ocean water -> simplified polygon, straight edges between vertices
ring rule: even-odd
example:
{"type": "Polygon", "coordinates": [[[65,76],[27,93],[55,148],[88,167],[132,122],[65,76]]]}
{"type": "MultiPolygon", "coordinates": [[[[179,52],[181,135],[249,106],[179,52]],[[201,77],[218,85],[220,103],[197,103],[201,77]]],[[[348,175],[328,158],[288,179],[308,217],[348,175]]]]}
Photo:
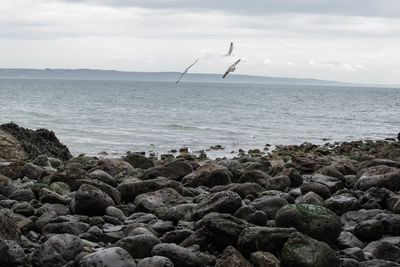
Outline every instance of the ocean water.
{"type": "Polygon", "coordinates": [[[121,155],[129,151],[153,151],[157,154],[165,153],[172,149],[188,146],[192,151],[208,148],[213,145],[222,145],[225,150],[209,152],[210,155],[219,156],[241,149],[259,148],[263,149],[265,144],[300,144],[306,141],[322,145],[327,142],[395,137],[400,130],[400,89],[392,88],[376,88],[286,85],[202,83],[189,83],[122,81],[55,80],[37,79],[0,79],[0,124],[12,121],[24,127],[33,129],[44,128],[51,129],[73,154],[85,153],[92,156],[104,151],[111,155],[121,155]]]}

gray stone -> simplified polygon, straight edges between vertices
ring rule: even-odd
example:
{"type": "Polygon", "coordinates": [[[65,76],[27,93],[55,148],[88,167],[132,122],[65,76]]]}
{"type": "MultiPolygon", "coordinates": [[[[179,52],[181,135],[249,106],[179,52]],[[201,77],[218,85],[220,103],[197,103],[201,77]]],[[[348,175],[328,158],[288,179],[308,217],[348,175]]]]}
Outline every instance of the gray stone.
{"type": "Polygon", "coordinates": [[[171,260],[165,257],[161,256],[155,256],[151,257],[145,258],[139,261],[137,267],[174,267],[174,265],[171,260]]]}
{"type": "Polygon", "coordinates": [[[361,209],[360,208],[360,204],[357,198],[356,198],[350,194],[345,193],[343,194],[334,195],[324,201],[324,206],[334,212],[339,216],[348,211],[357,210],[361,209]]]}
{"type": "Polygon", "coordinates": [[[379,221],[374,219],[369,219],[371,220],[366,220],[358,223],[355,227],[353,232],[361,241],[368,242],[374,241],[380,239],[383,235],[384,231],[384,227],[382,223],[382,222],[379,221]]]}
{"type": "Polygon", "coordinates": [[[18,243],[13,240],[1,240],[0,243],[0,265],[2,266],[9,267],[13,267],[22,266],[25,264],[26,256],[24,251],[18,243]]]}
{"type": "Polygon", "coordinates": [[[150,168],[146,170],[145,178],[147,179],[151,179],[156,178],[160,176],[165,177],[169,179],[176,180],[180,181],[182,178],[193,171],[193,168],[189,161],[183,160],[184,159],[179,159],[168,163],[162,166],[150,168]]]}
{"type": "Polygon", "coordinates": [[[135,199],[134,204],[136,207],[136,211],[151,212],[164,206],[181,204],[185,203],[185,199],[173,188],[164,188],[153,192],[145,193],[138,195],[135,199]]]}
{"type": "Polygon", "coordinates": [[[303,195],[302,195],[296,198],[295,201],[296,204],[309,204],[322,206],[324,205],[324,201],[323,198],[316,193],[311,191],[310,191],[303,195]]]}
{"type": "Polygon", "coordinates": [[[119,247],[112,247],[89,254],[83,257],[79,262],[79,267],[135,267],[137,266],[134,260],[127,251],[119,247]]]}
{"type": "Polygon", "coordinates": [[[151,252],[154,246],[160,243],[161,243],[160,240],[153,235],[151,234],[140,234],[142,235],[129,236],[122,239],[118,241],[115,245],[124,249],[134,258],[142,259],[143,258],[151,256],[151,252]]]}
{"type": "Polygon", "coordinates": [[[358,180],[355,185],[355,188],[361,190],[366,190],[372,187],[384,187],[392,191],[396,191],[400,189],[400,169],[398,168],[386,166],[382,165],[366,168],[360,171],[357,175],[358,180]]]}
{"type": "Polygon", "coordinates": [[[255,200],[251,202],[251,205],[255,207],[258,210],[263,211],[266,215],[268,219],[274,219],[276,214],[277,213],[279,209],[288,204],[287,200],[281,197],[277,196],[263,196],[263,197],[255,199],[255,200]]]}
{"type": "Polygon", "coordinates": [[[232,179],[232,175],[230,171],[226,167],[219,165],[211,163],[206,163],[191,173],[182,178],[182,183],[187,187],[195,187],[202,186],[213,187],[219,185],[223,185],[230,184],[232,179]]]}
{"type": "Polygon", "coordinates": [[[117,181],[110,175],[106,172],[100,169],[97,169],[90,173],[89,172],[89,177],[92,179],[98,180],[105,183],[110,185],[114,187],[118,186],[117,185],[117,181]]]}
{"type": "Polygon", "coordinates": [[[139,168],[145,170],[154,167],[154,165],[153,161],[140,154],[136,153],[129,153],[122,159],[124,160],[131,164],[134,168],[139,168]]]}
{"type": "Polygon", "coordinates": [[[215,267],[253,267],[253,265],[249,263],[237,249],[231,246],[228,246],[223,252],[221,258],[216,262],[215,267]]]}
{"type": "Polygon", "coordinates": [[[307,182],[309,183],[303,183],[300,187],[302,194],[305,194],[311,191],[312,192],[314,192],[320,196],[325,199],[329,198],[331,195],[331,193],[329,189],[326,185],[319,183],[311,182],[307,182]]]}
{"type": "Polygon", "coordinates": [[[372,255],[374,259],[375,258],[383,260],[391,261],[395,262],[400,263],[400,248],[387,241],[382,241],[378,240],[380,241],[374,241],[368,244],[363,250],[365,254],[372,255]]]}
{"type": "Polygon", "coordinates": [[[177,245],[175,244],[170,244],[162,243],[164,244],[159,244],[154,247],[152,251],[152,255],[155,256],[163,256],[169,258],[173,263],[175,267],[196,267],[200,266],[200,261],[198,257],[192,252],[188,249],[177,245]]]}
{"type": "Polygon", "coordinates": [[[74,214],[80,214],[87,215],[89,216],[104,215],[107,207],[115,205],[114,201],[112,200],[110,196],[96,187],[87,184],[83,184],[78,190],[75,195],[71,204],[71,208],[74,214]]]}

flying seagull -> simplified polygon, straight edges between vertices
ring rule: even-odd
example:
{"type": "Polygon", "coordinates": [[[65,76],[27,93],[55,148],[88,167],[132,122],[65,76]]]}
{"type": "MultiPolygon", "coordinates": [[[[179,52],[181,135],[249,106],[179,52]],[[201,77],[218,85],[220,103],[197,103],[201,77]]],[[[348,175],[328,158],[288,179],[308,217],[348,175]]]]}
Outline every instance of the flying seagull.
{"type": "Polygon", "coordinates": [[[231,42],[228,53],[226,55],[222,55],[220,56],[226,57],[231,55],[233,50],[233,42],[231,42]]]}
{"type": "Polygon", "coordinates": [[[222,78],[225,78],[230,72],[234,72],[235,70],[236,65],[240,62],[241,59],[239,59],[230,66],[229,67],[225,73],[222,78]]]}
{"type": "Polygon", "coordinates": [[[176,82],[177,83],[180,81],[183,76],[184,75],[185,75],[192,66],[197,63],[198,59],[196,59],[194,63],[193,63],[182,72],[179,78],[176,82]]]}

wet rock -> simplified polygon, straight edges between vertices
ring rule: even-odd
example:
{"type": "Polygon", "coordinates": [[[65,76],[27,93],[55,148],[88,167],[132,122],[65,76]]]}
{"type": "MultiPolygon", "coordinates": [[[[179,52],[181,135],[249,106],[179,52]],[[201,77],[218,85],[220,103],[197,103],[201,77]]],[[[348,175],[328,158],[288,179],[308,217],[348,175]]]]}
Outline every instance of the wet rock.
{"type": "Polygon", "coordinates": [[[183,189],[182,184],[176,181],[171,180],[164,177],[158,177],[158,178],[146,180],[139,180],[126,182],[118,185],[118,190],[120,191],[122,200],[126,202],[133,202],[137,196],[141,194],[155,191],[160,189],[167,188],[173,188],[178,192],[183,194],[183,189]]]}
{"type": "Polygon", "coordinates": [[[126,237],[118,241],[115,245],[124,249],[134,258],[142,259],[143,258],[151,256],[151,252],[154,246],[160,243],[161,243],[160,240],[153,235],[151,234],[138,234],[140,235],[130,236],[126,237]]]}
{"type": "Polygon", "coordinates": [[[98,165],[99,168],[112,176],[114,176],[121,172],[133,170],[133,167],[127,162],[121,159],[115,158],[106,158],[108,159],[103,159],[99,160],[98,165]]]}
{"type": "Polygon", "coordinates": [[[121,248],[117,247],[108,248],[94,253],[89,254],[83,257],[79,262],[79,267],[117,267],[115,266],[122,267],[135,267],[137,266],[135,262],[128,252],[121,248]]]}
{"type": "Polygon", "coordinates": [[[11,199],[19,201],[26,201],[28,202],[34,199],[36,199],[36,197],[34,193],[31,189],[20,189],[13,192],[9,195],[9,199],[11,199]]]}
{"type": "Polygon", "coordinates": [[[62,266],[73,260],[83,249],[83,244],[80,238],[73,235],[67,234],[57,234],[50,238],[45,242],[36,250],[32,256],[33,260],[32,264],[36,267],[53,267],[62,266]]]}
{"type": "Polygon", "coordinates": [[[324,199],[326,199],[330,197],[331,195],[331,193],[329,189],[326,185],[319,183],[311,182],[307,182],[309,183],[303,183],[300,187],[302,194],[305,194],[311,191],[312,192],[314,192],[320,196],[324,199]]]}
{"type": "Polygon", "coordinates": [[[258,198],[251,202],[251,205],[255,207],[256,209],[261,211],[265,213],[268,219],[274,219],[276,214],[277,213],[279,209],[288,204],[287,200],[281,197],[277,196],[264,196],[259,198],[258,198]]]}
{"type": "Polygon", "coordinates": [[[39,129],[35,131],[23,128],[13,123],[6,124],[0,125],[0,129],[3,133],[6,132],[14,137],[12,149],[18,148],[11,154],[17,157],[23,159],[22,155],[21,146],[25,154],[28,158],[33,160],[39,155],[43,154],[63,160],[67,160],[72,157],[68,149],[65,145],[61,144],[53,132],[45,129],[39,129]],[[20,145],[20,146],[15,144],[15,138],[20,145]]]}
{"type": "Polygon", "coordinates": [[[296,234],[287,241],[284,245],[282,250],[281,259],[282,263],[286,266],[293,266],[316,267],[340,267],[340,262],[336,255],[335,251],[329,247],[326,243],[318,241],[309,237],[300,234],[296,234]]]}
{"type": "Polygon", "coordinates": [[[191,187],[205,186],[209,187],[213,187],[219,185],[225,185],[231,183],[232,175],[226,167],[219,165],[211,163],[206,163],[191,173],[182,178],[182,182],[184,186],[191,187]]]}
{"type": "Polygon", "coordinates": [[[272,254],[268,252],[264,251],[259,251],[251,253],[251,262],[253,263],[254,267],[280,267],[280,261],[272,254]]]}
{"type": "Polygon", "coordinates": [[[303,195],[302,195],[296,198],[295,203],[298,204],[309,204],[322,206],[324,205],[324,201],[323,198],[316,193],[311,191],[310,191],[303,195]]]}
{"type": "Polygon", "coordinates": [[[153,161],[147,158],[143,155],[136,153],[128,153],[127,156],[124,157],[123,160],[127,161],[131,166],[135,168],[139,168],[145,170],[154,167],[154,165],[153,161]]]}
{"type": "Polygon", "coordinates": [[[1,240],[0,243],[0,265],[10,267],[25,266],[26,256],[24,251],[18,243],[13,240],[1,240]]]}
{"type": "Polygon", "coordinates": [[[241,254],[237,249],[231,246],[228,246],[223,252],[222,257],[216,262],[215,267],[252,267],[253,265],[248,262],[241,254]]]}
{"type": "Polygon", "coordinates": [[[238,218],[241,219],[245,220],[250,223],[261,226],[265,226],[267,222],[268,219],[265,213],[262,211],[257,210],[254,206],[250,205],[245,205],[238,209],[233,215],[238,218]]]}
{"type": "Polygon", "coordinates": [[[360,204],[357,198],[356,198],[350,194],[340,194],[332,196],[324,201],[324,206],[334,212],[339,216],[348,211],[356,210],[360,209],[360,204]]]}
{"type": "Polygon", "coordinates": [[[373,257],[378,259],[400,263],[400,247],[396,246],[389,242],[385,241],[373,241],[366,246],[363,251],[367,254],[373,256],[373,257]]]}
{"type": "Polygon", "coordinates": [[[90,216],[104,215],[107,207],[115,205],[111,197],[96,187],[87,184],[83,184],[78,190],[75,195],[71,203],[71,209],[74,214],[82,214],[90,216]]]}
{"type": "MultiPolygon", "coordinates": [[[[370,210],[360,209],[362,210],[355,211],[351,211],[347,212],[340,216],[340,219],[343,225],[343,227],[344,231],[348,231],[352,232],[354,229],[355,225],[356,225],[361,222],[367,220],[372,219],[376,216],[382,213],[382,210],[376,209],[370,210]]],[[[383,212],[384,213],[383,215],[385,216],[389,213],[387,212],[383,212]]]]}
{"type": "Polygon", "coordinates": [[[196,220],[200,219],[206,214],[212,212],[216,212],[233,214],[236,210],[242,206],[242,202],[241,198],[237,193],[230,191],[223,191],[211,195],[210,197],[204,199],[198,204],[197,209],[193,215],[193,218],[196,220]]]}
{"type": "Polygon", "coordinates": [[[392,191],[396,191],[400,189],[400,169],[398,168],[386,166],[382,165],[366,168],[362,170],[357,174],[358,180],[355,185],[355,188],[361,190],[366,190],[372,187],[384,187],[392,191]]]}
{"type": "Polygon", "coordinates": [[[294,227],[299,231],[323,242],[332,243],[339,237],[341,230],[341,222],[338,216],[331,211],[321,206],[305,204],[290,204],[281,208],[277,213],[275,217],[276,223],[278,227],[294,227]]]}
{"type": "Polygon", "coordinates": [[[179,159],[168,163],[164,165],[163,166],[150,168],[146,170],[145,178],[147,179],[151,179],[156,178],[160,176],[168,178],[168,179],[180,181],[182,178],[193,171],[193,168],[189,161],[181,159],[179,159]]]}
{"type": "Polygon", "coordinates": [[[266,189],[256,183],[247,183],[237,184],[233,184],[217,186],[216,186],[212,188],[211,192],[218,192],[228,190],[238,193],[241,197],[241,198],[245,198],[250,195],[254,197],[258,195],[258,193],[266,189]]]}
{"type": "Polygon", "coordinates": [[[200,261],[198,257],[188,249],[177,245],[175,244],[170,244],[162,243],[164,244],[159,244],[154,247],[152,251],[152,255],[155,256],[163,256],[171,260],[173,263],[175,267],[196,267],[200,266],[200,261]]]}
{"type": "Polygon", "coordinates": [[[315,174],[311,177],[311,181],[314,182],[326,185],[329,189],[331,193],[335,193],[335,192],[344,188],[344,184],[343,181],[337,178],[320,174],[315,174]]]}
{"type": "Polygon", "coordinates": [[[110,185],[111,186],[116,187],[117,185],[117,181],[111,175],[104,171],[100,169],[98,169],[89,173],[89,177],[92,179],[98,180],[105,183],[110,185]]]}
{"type": "Polygon", "coordinates": [[[164,188],[159,190],[152,192],[141,194],[136,197],[134,203],[137,211],[150,212],[167,205],[174,205],[184,203],[185,199],[174,189],[170,188],[164,188]]]}
{"type": "Polygon", "coordinates": [[[264,227],[247,227],[240,233],[237,244],[239,250],[246,256],[253,252],[262,251],[267,251],[279,254],[284,244],[292,234],[297,230],[293,228],[264,227]]]}
{"type": "Polygon", "coordinates": [[[20,232],[18,228],[17,224],[14,218],[14,215],[12,211],[8,209],[1,209],[0,212],[0,240],[14,240],[18,242],[20,239],[20,232]]]}
{"type": "Polygon", "coordinates": [[[344,231],[342,231],[339,236],[337,240],[338,247],[343,249],[346,248],[352,248],[354,247],[363,248],[364,245],[362,241],[361,241],[354,235],[350,232],[344,231]]]}
{"type": "Polygon", "coordinates": [[[237,183],[256,183],[260,185],[265,188],[269,188],[270,187],[270,183],[269,179],[271,179],[271,176],[270,176],[264,172],[259,170],[252,170],[243,173],[238,180],[237,183]]]}
{"type": "Polygon", "coordinates": [[[214,212],[206,215],[203,218],[197,225],[194,233],[181,243],[182,246],[187,247],[194,245],[199,245],[202,250],[208,249],[209,250],[213,250],[221,251],[229,246],[235,246],[239,235],[248,225],[246,221],[234,217],[231,215],[214,212]]]}
{"type": "Polygon", "coordinates": [[[172,243],[179,244],[183,241],[188,237],[194,233],[192,230],[188,229],[182,229],[180,230],[176,230],[168,232],[163,235],[160,240],[164,243],[172,243]]]}
{"type": "Polygon", "coordinates": [[[289,177],[285,175],[277,175],[279,176],[275,176],[269,179],[270,184],[269,189],[283,191],[291,186],[291,183],[289,177]]]}
{"type": "Polygon", "coordinates": [[[362,241],[367,242],[374,241],[380,239],[383,235],[384,231],[384,227],[382,223],[380,221],[373,219],[369,220],[368,220],[360,222],[355,226],[353,233],[362,241]]]}

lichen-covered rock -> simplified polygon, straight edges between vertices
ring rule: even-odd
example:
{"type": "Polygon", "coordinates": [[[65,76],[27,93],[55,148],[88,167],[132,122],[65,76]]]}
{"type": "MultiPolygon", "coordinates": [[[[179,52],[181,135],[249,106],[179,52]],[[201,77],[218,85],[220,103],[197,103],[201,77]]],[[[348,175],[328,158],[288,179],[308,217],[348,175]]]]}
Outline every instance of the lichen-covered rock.
{"type": "Polygon", "coordinates": [[[317,267],[340,267],[340,262],[336,255],[335,251],[329,247],[326,243],[318,241],[304,235],[298,234],[294,234],[284,245],[282,250],[281,259],[282,263],[286,266],[317,267]]]}
{"type": "Polygon", "coordinates": [[[182,182],[185,186],[190,187],[195,187],[202,186],[213,187],[219,185],[223,185],[230,184],[232,179],[232,175],[230,171],[226,167],[219,165],[211,163],[207,163],[197,169],[191,173],[182,178],[182,182]]]}
{"type": "Polygon", "coordinates": [[[112,247],[89,254],[83,257],[79,262],[79,267],[135,267],[137,266],[134,260],[127,251],[119,247],[112,247]]]}
{"type": "Polygon", "coordinates": [[[281,208],[277,213],[275,217],[277,226],[282,227],[294,227],[299,231],[321,241],[332,243],[339,237],[341,230],[341,222],[338,216],[331,211],[321,206],[305,204],[290,204],[281,208]]]}
{"type": "Polygon", "coordinates": [[[249,263],[237,249],[231,246],[228,246],[223,252],[222,257],[216,262],[215,267],[252,267],[252,264],[249,263]]]}
{"type": "Polygon", "coordinates": [[[83,244],[81,239],[73,235],[67,234],[56,234],[50,238],[45,242],[34,252],[32,256],[33,262],[32,262],[35,267],[60,267],[64,265],[75,258],[83,249],[83,244]]]}
{"type": "Polygon", "coordinates": [[[26,256],[24,251],[18,243],[13,240],[4,240],[0,241],[0,266],[15,267],[22,266],[25,264],[26,256]]]}
{"type": "Polygon", "coordinates": [[[105,193],[96,187],[87,184],[83,184],[78,190],[75,195],[71,203],[71,209],[74,214],[82,214],[92,216],[100,215],[104,215],[107,207],[115,204],[109,195],[105,193]]]}

